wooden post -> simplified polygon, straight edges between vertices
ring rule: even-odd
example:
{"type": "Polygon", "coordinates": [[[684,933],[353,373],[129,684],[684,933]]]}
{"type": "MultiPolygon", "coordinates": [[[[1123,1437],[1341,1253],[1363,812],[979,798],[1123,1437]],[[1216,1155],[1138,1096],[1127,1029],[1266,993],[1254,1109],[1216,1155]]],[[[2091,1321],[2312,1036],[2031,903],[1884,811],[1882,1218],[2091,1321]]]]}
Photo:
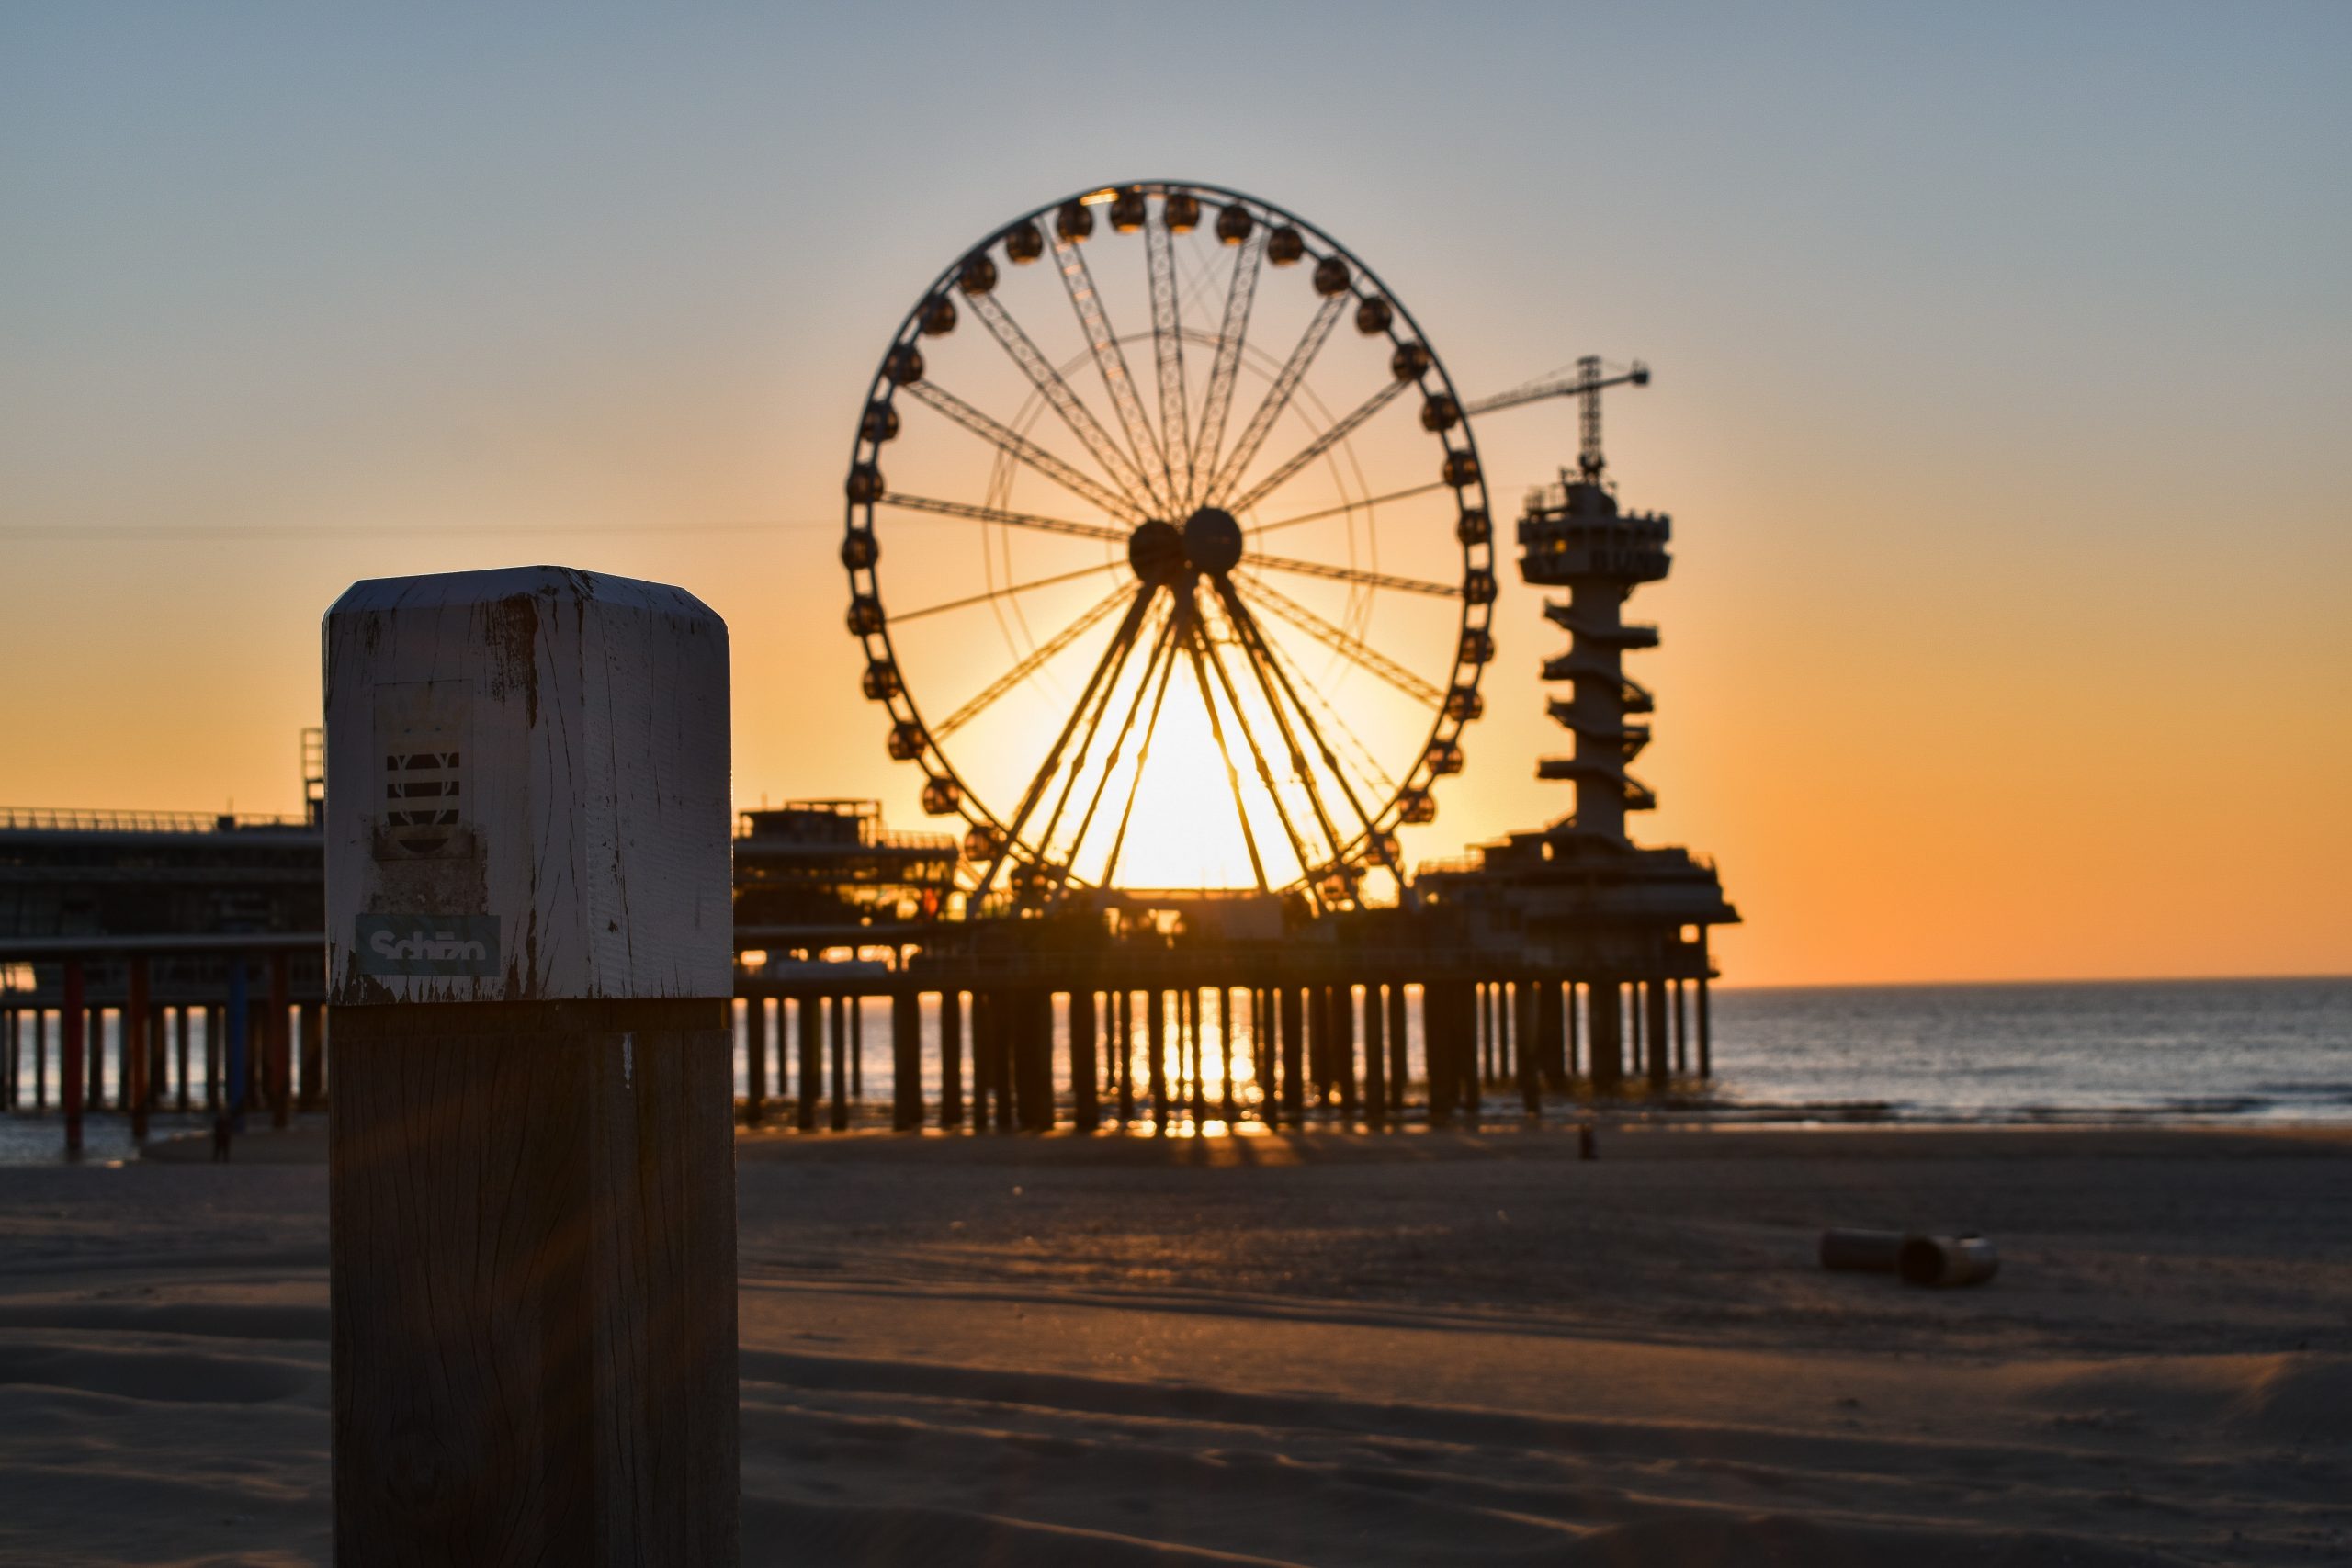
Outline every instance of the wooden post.
{"type": "Polygon", "coordinates": [[[49,1058],[47,1009],[35,1008],[32,1014],[34,1055],[34,1107],[37,1111],[45,1112],[48,1107],[48,1064],[49,1058]]]}
{"type": "Polygon", "coordinates": [[[1100,1103],[1097,1056],[1098,996],[1091,988],[1080,987],[1070,992],[1067,1001],[1074,1128],[1080,1134],[1093,1134],[1100,1126],[1100,1103]]]}
{"type": "Polygon", "coordinates": [[[943,1129],[962,1127],[965,1118],[963,1068],[963,1022],[962,992],[951,987],[939,993],[939,1022],[941,1092],[939,1124],[943,1129]]]}
{"type": "Polygon", "coordinates": [[[149,1133],[150,1083],[149,1072],[153,1051],[153,1012],[152,1002],[150,960],[144,955],[134,955],[130,961],[128,997],[122,1012],[124,1087],[123,1093],[134,1141],[143,1143],[149,1133]]]}
{"type": "Polygon", "coordinates": [[[1364,1068],[1363,1102],[1369,1125],[1375,1130],[1386,1127],[1388,1102],[1385,1068],[1384,987],[1375,982],[1365,985],[1363,1009],[1363,1065],[1364,1068]]]}
{"type": "Polygon", "coordinates": [[[804,994],[797,998],[798,1028],[798,1075],[795,1115],[796,1129],[802,1132],[814,1131],[823,1077],[822,1059],[823,1005],[820,998],[804,994]]]}
{"type": "Polygon", "coordinates": [[[175,1107],[183,1113],[190,1109],[191,1032],[190,1008],[184,1003],[172,1010],[172,1028],[175,1060],[175,1107]]]}
{"type": "Polygon", "coordinates": [[[727,639],[720,620],[680,590],[548,567],[357,583],[331,610],[326,624],[328,992],[337,1048],[329,1143],[334,1558],[340,1568],[441,1563],[722,1564],[738,1561],[738,1497],[727,639]]]}

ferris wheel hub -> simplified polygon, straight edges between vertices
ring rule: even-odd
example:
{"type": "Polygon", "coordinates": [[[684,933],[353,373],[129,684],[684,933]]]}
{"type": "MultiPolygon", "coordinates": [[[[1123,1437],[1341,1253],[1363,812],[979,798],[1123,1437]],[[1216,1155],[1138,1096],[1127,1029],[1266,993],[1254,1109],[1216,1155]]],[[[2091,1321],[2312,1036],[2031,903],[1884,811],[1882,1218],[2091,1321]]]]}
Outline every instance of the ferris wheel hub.
{"type": "Polygon", "coordinates": [[[1231,570],[1241,558],[1243,544],[1240,527],[1230,513],[1217,507],[1204,507],[1195,512],[1183,526],[1183,544],[1186,556],[1194,569],[1204,575],[1220,576],[1231,570]]]}
{"type": "Polygon", "coordinates": [[[1139,525],[1128,537],[1128,558],[1139,581],[1156,586],[1172,585],[1186,575],[1188,565],[1185,536],[1170,523],[1153,518],[1139,525]]]}

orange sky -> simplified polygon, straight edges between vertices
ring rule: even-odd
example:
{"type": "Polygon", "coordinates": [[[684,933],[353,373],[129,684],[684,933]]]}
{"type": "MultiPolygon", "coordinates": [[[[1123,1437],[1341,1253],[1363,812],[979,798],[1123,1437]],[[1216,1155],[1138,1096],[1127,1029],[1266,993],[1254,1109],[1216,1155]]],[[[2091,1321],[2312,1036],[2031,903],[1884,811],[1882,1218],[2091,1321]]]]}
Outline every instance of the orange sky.
{"type": "MultiPolygon", "coordinates": [[[[206,81],[178,53],[235,55],[232,37],[129,46],[57,25],[12,51],[50,85],[0,111],[0,158],[23,243],[0,261],[0,804],[292,810],[297,730],[316,719],[318,615],[353,578],[548,559],[683,583],[734,628],[739,796],[877,795],[910,827],[919,778],[888,761],[841,619],[840,482],[865,382],[894,323],[934,270],[1012,212],[1102,179],[1171,170],[1226,180],[1297,209],[1379,266],[1473,396],[1592,352],[1651,361],[1657,384],[1611,403],[1609,450],[1629,502],[1675,514],[1675,574],[1632,603],[1665,637],[1628,668],[1657,694],[1657,740],[1634,768],[1662,797],[1636,836],[1713,853],[1747,923],[1716,946],[1732,983],[2352,972],[2352,544],[2346,544],[2345,215],[2312,197],[2352,141],[2319,66],[2343,32],[2314,12],[2309,27],[2134,38],[2056,68],[1994,34],[1750,40],[1797,74],[1758,85],[1733,39],[1691,57],[1623,17],[1609,22],[1628,107],[1671,83],[1699,123],[1598,133],[1572,172],[1479,94],[1459,98],[1453,163],[1340,87],[1309,87],[1278,145],[1198,124],[963,150],[945,135],[997,102],[981,83],[927,75],[854,180],[814,152],[854,107],[796,62],[808,103],[776,108],[755,62],[802,59],[787,37],[605,38],[504,80],[496,39],[413,40],[361,82],[206,81]],[[1522,199],[1577,179],[1584,213],[1522,199]],[[1317,149],[1344,142],[1380,166],[1335,168],[1317,149]],[[621,87],[634,117],[574,116],[621,87]],[[2241,110],[2228,83],[2260,77],[2264,107],[2241,110]]],[[[1487,712],[1416,859],[1561,814],[1567,791],[1532,780],[1535,756],[1559,746],[1533,668],[1562,641],[1515,580],[1500,602],[1487,712]]],[[[1478,431],[1500,518],[1573,452],[1573,411],[1558,402],[1492,416],[1478,431]]],[[[1484,69],[1550,22],[1473,28],[1484,69]]],[[[1396,61],[1472,45],[1405,28],[1396,61]]],[[[1286,81],[1274,48],[1232,91],[1286,81]]],[[[272,30],[272,46],[299,53],[351,42],[272,30]]]]}

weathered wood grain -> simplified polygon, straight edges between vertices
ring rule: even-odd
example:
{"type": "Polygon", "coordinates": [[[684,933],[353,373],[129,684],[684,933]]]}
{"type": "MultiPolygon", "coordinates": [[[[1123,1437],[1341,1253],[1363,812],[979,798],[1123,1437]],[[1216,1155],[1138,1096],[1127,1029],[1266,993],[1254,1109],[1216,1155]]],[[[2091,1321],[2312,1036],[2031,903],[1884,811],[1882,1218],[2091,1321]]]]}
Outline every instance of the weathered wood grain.
{"type": "Polygon", "coordinates": [[[329,1102],[336,1562],[344,1568],[732,1564],[736,1561],[735,1215],[727,1034],[718,1001],[610,1001],[335,1008],[335,1089],[329,1102]]]}

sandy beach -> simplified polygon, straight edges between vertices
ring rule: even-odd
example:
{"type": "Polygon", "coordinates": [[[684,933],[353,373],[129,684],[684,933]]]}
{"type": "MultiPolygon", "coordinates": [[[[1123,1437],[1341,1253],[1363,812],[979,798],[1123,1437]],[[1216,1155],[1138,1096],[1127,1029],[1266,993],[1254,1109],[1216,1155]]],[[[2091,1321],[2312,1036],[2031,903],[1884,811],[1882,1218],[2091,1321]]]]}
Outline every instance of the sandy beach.
{"type": "MultiPolygon", "coordinates": [[[[1607,1132],[1591,1164],[1557,1133],[1135,1141],[747,1137],[740,1145],[744,1562],[785,1564],[1564,1563],[2066,1564],[2352,1562],[2352,1134],[2052,1129],[1607,1132]],[[1829,1224],[1985,1231],[2003,1249],[2001,1277],[1979,1290],[1931,1292],[1814,1266],[1816,1233],[1829,1224]]],[[[329,1537],[325,1175],[313,1132],[226,1168],[187,1162],[0,1170],[0,1560],[25,1564],[325,1562],[329,1537]]]]}

